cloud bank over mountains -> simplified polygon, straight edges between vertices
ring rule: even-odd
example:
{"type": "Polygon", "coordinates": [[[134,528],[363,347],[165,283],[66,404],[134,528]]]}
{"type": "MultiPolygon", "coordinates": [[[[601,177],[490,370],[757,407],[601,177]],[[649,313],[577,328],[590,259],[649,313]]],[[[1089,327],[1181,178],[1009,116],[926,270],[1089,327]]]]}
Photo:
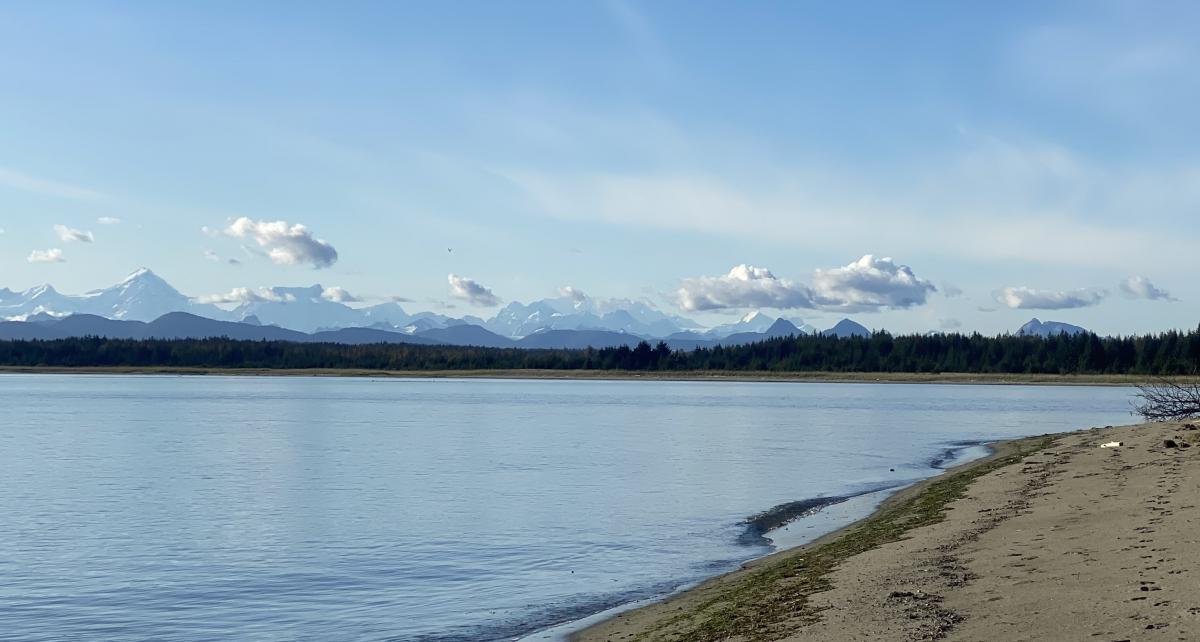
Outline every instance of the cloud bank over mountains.
{"type": "Polygon", "coordinates": [[[681,309],[692,312],[759,307],[782,309],[813,308],[811,290],[804,284],[776,277],[769,269],[744,264],[733,267],[726,275],[715,277],[700,277],[684,279],[676,294],[676,302],[681,309]]]}
{"type": "Polygon", "coordinates": [[[725,275],[684,279],[674,296],[679,307],[687,311],[703,311],[754,308],[799,309],[846,312],[875,312],[887,309],[902,309],[923,305],[937,289],[932,283],[916,276],[910,267],[898,264],[890,257],[865,256],[843,267],[815,271],[811,285],[778,277],[768,269],[744,264],[736,266],[725,275]]]}

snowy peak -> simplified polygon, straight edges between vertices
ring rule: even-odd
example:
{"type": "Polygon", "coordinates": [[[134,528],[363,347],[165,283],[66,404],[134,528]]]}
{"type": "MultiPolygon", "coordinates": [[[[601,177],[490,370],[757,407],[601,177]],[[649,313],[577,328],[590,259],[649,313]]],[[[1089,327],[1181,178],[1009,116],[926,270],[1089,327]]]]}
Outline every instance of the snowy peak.
{"type": "Polygon", "coordinates": [[[776,322],[775,318],[756,310],[745,315],[735,323],[718,325],[704,334],[710,338],[723,338],[734,334],[751,333],[764,333],[776,322]]]}
{"type": "Polygon", "coordinates": [[[145,267],[141,267],[128,275],[121,283],[123,284],[127,284],[139,281],[155,281],[166,284],[163,280],[151,270],[145,267]]]}
{"type": "Polygon", "coordinates": [[[765,316],[760,310],[756,310],[746,314],[741,318],[740,323],[745,324],[751,324],[755,322],[755,320],[765,316]]]}
{"type": "Polygon", "coordinates": [[[1062,334],[1071,335],[1071,336],[1088,332],[1088,330],[1079,326],[1057,321],[1052,321],[1042,322],[1037,318],[1033,318],[1021,327],[1017,332],[1017,336],[1029,336],[1050,337],[1062,334]]]}
{"type": "Polygon", "coordinates": [[[151,321],[169,312],[184,311],[213,318],[222,318],[225,312],[215,307],[195,304],[150,270],[142,267],[111,287],[92,291],[79,295],[62,295],[48,284],[0,298],[0,318],[16,319],[45,314],[54,317],[62,317],[78,314],[96,315],[111,319],[151,321]]]}

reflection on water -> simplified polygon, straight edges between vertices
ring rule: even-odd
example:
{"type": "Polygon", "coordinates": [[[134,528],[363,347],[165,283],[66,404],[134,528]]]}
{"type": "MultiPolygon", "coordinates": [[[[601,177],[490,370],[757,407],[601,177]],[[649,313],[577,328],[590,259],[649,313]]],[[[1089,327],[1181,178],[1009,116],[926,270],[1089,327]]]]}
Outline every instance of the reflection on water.
{"type": "MultiPolygon", "coordinates": [[[[511,638],[721,572],[769,549],[740,543],[746,517],[780,504],[810,497],[850,494],[929,476],[965,443],[1128,421],[1128,391],[1119,388],[693,382],[613,382],[0,375],[0,578],[0,630],[14,639],[203,640],[479,640],[511,638]]],[[[770,534],[779,543],[801,541],[866,514],[882,495],[859,496],[770,534]]]]}

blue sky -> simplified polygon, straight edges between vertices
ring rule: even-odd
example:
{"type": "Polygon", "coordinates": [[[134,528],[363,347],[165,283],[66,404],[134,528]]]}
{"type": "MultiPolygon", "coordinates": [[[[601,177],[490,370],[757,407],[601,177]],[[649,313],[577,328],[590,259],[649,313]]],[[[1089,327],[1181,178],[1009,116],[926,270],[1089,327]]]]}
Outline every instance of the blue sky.
{"type": "Polygon", "coordinates": [[[726,321],[773,291],[807,295],[776,297],[784,315],[824,326],[847,314],[871,327],[905,331],[956,328],[1004,332],[1033,316],[1070,321],[1112,334],[1196,326],[1200,313],[1196,247],[1200,237],[1200,135],[1192,114],[1200,94],[1194,3],[721,3],[715,2],[329,3],[30,3],[6,3],[0,13],[0,285],[18,289],[49,281],[66,293],[106,286],[144,264],[192,296],[246,287],[323,283],[371,301],[403,296],[409,308],[488,316],[495,310],[450,287],[447,274],[467,276],[505,301],[545,298],[567,285],[595,296],[647,298],[670,310],[687,301],[707,301],[686,314],[709,323],[726,321]],[[913,279],[895,296],[893,275],[845,269],[868,253],[909,267],[913,279]],[[773,280],[731,283],[725,275],[741,263],[770,270],[773,280]],[[319,239],[336,250],[336,261],[313,260],[305,244],[319,239]],[[284,241],[258,224],[284,220],[284,241]]]}

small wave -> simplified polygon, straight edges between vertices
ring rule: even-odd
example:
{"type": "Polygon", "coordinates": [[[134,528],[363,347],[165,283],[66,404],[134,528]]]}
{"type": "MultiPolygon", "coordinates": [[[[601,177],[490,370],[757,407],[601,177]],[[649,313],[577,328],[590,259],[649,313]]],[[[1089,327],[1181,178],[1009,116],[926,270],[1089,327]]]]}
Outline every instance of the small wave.
{"type": "Polygon", "coordinates": [[[898,488],[901,485],[889,484],[870,488],[847,495],[814,497],[786,503],[778,505],[768,510],[745,519],[746,528],[738,541],[747,545],[771,545],[771,540],[765,536],[770,532],[796,520],[814,515],[827,507],[847,501],[856,497],[894,488],[898,488]]]}
{"type": "Polygon", "coordinates": [[[929,460],[929,468],[942,469],[946,468],[949,463],[957,459],[963,450],[969,448],[983,445],[989,442],[985,440],[966,440],[962,441],[949,442],[946,446],[940,453],[929,460]]]}
{"type": "Polygon", "coordinates": [[[567,599],[564,603],[543,606],[517,617],[502,619],[486,624],[468,626],[436,634],[399,638],[389,638],[386,642],[502,642],[522,639],[538,632],[581,619],[585,617],[624,605],[669,594],[679,586],[679,582],[664,582],[632,590],[616,592],[595,596],[579,596],[577,601],[567,599]]]}

